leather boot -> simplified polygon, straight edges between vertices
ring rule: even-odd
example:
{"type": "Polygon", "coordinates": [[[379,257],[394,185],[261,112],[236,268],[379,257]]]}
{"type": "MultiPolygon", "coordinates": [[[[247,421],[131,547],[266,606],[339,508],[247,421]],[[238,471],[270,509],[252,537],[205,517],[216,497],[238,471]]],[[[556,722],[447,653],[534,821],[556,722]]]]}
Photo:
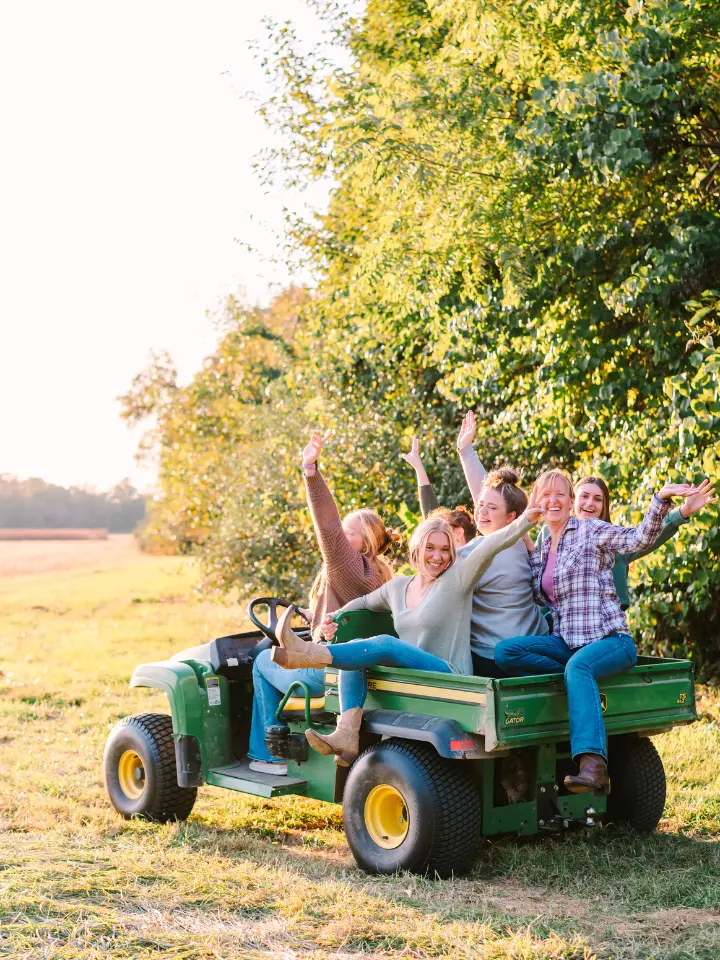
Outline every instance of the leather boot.
{"type": "Polygon", "coordinates": [[[271,660],[286,669],[321,668],[333,663],[330,651],[326,645],[306,641],[297,636],[291,628],[289,622],[294,614],[293,608],[289,607],[283,613],[277,622],[276,631],[276,636],[280,645],[271,647],[271,660]]]}
{"type": "Polygon", "coordinates": [[[335,732],[329,735],[321,735],[311,728],[306,729],[305,735],[310,746],[319,753],[326,755],[333,753],[336,755],[336,763],[341,766],[348,766],[357,758],[359,751],[359,733],[362,721],[363,711],[362,707],[358,707],[347,710],[340,715],[335,732]]]}
{"type": "Polygon", "coordinates": [[[607,796],[610,792],[610,781],[605,760],[601,756],[594,754],[583,754],[580,758],[580,769],[576,776],[569,775],[565,777],[564,784],[571,793],[580,793],[593,792],[598,796],[607,796]]]}

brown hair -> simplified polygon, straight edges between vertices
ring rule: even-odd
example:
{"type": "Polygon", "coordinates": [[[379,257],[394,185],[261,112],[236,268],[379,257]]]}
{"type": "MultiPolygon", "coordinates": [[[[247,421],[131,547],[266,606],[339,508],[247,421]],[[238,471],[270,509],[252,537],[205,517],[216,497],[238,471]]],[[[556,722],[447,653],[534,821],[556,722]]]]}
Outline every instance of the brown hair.
{"type": "Polygon", "coordinates": [[[519,474],[510,467],[506,466],[491,471],[486,477],[483,483],[483,488],[495,489],[502,495],[508,512],[514,512],[518,518],[527,507],[528,497],[518,485],[520,478],[519,474]]]}
{"type": "Polygon", "coordinates": [[[464,533],[466,542],[468,542],[477,536],[477,529],[472,515],[465,505],[460,505],[452,509],[445,507],[439,507],[430,512],[427,516],[427,519],[437,517],[444,519],[452,528],[461,528],[464,533]]]}
{"type": "MultiPolygon", "coordinates": [[[[360,521],[363,541],[360,553],[367,558],[378,574],[383,584],[392,578],[393,570],[389,562],[382,556],[394,542],[400,540],[400,535],[392,529],[385,526],[384,522],[377,512],[369,508],[362,508],[348,514],[344,520],[356,518],[360,521]]],[[[326,579],[326,571],[324,563],[315,579],[310,592],[310,599],[311,603],[318,597],[322,584],[326,579]]]]}
{"type": "Polygon", "coordinates": [[[456,556],[456,549],[451,527],[447,521],[441,517],[435,516],[424,520],[416,527],[411,537],[409,545],[408,559],[411,566],[418,570],[421,559],[427,539],[434,533],[443,533],[448,536],[451,556],[451,564],[455,562],[456,556]]]}
{"type": "Polygon", "coordinates": [[[610,523],[610,511],[609,507],[610,501],[610,496],[608,487],[604,479],[598,476],[585,476],[576,483],[574,490],[576,496],[581,487],[587,484],[593,484],[600,488],[603,495],[603,507],[600,515],[600,519],[606,522],[610,523]]]}

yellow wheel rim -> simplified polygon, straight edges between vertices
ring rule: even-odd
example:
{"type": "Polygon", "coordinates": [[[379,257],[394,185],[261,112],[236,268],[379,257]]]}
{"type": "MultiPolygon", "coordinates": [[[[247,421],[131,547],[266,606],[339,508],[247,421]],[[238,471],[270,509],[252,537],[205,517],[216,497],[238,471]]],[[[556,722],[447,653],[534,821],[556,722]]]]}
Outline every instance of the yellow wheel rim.
{"type": "Polygon", "coordinates": [[[141,758],[134,750],[126,750],[120,757],[118,765],[118,776],[119,784],[124,794],[131,800],[136,800],[140,798],[145,788],[145,769],[141,758]]]}
{"type": "Polygon", "coordinates": [[[386,784],[382,784],[373,788],[368,795],[365,803],[364,814],[365,825],[372,840],[380,847],[386,849],[394,849],[400,846],[408,835],[409,823],[406,803],[401,793],[395,788],[386,784]]]}

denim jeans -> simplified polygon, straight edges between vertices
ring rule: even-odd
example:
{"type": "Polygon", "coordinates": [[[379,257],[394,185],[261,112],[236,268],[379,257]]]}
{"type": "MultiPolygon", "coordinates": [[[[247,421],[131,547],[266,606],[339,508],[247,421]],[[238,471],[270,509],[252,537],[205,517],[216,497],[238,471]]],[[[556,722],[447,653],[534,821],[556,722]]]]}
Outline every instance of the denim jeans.
{"type": "Polygon", "coordinates": [[[332,645],[330,649],[332,654],[332,665],[339,669],[339,686],[340,704],[342,712],[364,705],[367,692],[365,668],[375,665],[389,666],[447,673],[453,672],[448,663],[440,658],[390,635],[381,635],[376,637],[332,645]]]}
{"type": "MultiPolygon", "coordinates": [[[[324,695],[324,669],[307,669],[287,670],[271,661],[271,649],[265,649],[257,656],[253,664],[253,685],[254,691],[248,753],[249,759],[280,763],[284,762],[270,755],[265,745],[265,728],[275,723],[277,710],[282,698],[294,681],[299,680],[304,681],[308,686],[312,697],[320,697],[324,695]]],[[[302,692],[299,687],[295,695],[302,696],[302,692]]]]}
{"type": "Polygon", "coordinates": [[[496,662],[505,673],[511,676],[520,676],[563,671],[568,700],[571,738],[571,751],[574,758],[586,753],[598,754],[607,760],[605,729],[597,680],[629,669],[636,663],[637,653],[632,637],[619,632],[614,632],[603,638],[573,650],[560,638],[555,635],[518,637],[499,641],[495,649],[496,662]]]}

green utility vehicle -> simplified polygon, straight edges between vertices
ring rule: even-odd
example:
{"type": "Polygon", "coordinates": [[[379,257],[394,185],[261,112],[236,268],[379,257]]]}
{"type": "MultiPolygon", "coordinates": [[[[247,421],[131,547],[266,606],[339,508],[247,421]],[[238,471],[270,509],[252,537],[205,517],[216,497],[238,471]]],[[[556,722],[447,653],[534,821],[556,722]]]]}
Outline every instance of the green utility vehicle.
{"type": "MultiPolygon", "coordinates": [[[[652,831],[664,813],[665,773],[650,736],[696,720],[692,662],[640,656],[636,668],[602,682],[601,698],[607,732],[612,789],[609,797],[567,793],[562,780],[571,769],[567,701],[561,674],[499,680],[384,667],[370,669],[359,757],[349,769],[335,765],[334,758],[310,751],[303,732],[310,726],[331,733],[339,710],[337,669],[325,669],[325,699],[312,699],[299,682],[278,708],[277,722],[265,731],[270,754],[288,761],[289,776],[279,777],[250,771],[246,758],[253,696],[252,661],[257,652],[273,642],[278,608],[291,605],[275,598],[257,598],[248,609],[257,630],[223,637],[175,655],[171,660],[137,666],[130,684],[166,691],[172,716],[146,713],[122,719],[110,733],[103,756],[108,797],[120,815],[162,821],[188,818],[202,783],[267,798],[295,794],[342,804],[347,839],[359,867],[371,873],[391,873],[399,869],[445,876],[468,869],[483,838],[509,834],[530,835],[580,828],[588,831],[606,822],[625,823],[640,831],[652,831]],[[262,604],[268,611],[267,624],[256,616],[262,604]]],[[[394,632],[390,616],[356,612],[339,615],[336,642],[394,632]]]]}

